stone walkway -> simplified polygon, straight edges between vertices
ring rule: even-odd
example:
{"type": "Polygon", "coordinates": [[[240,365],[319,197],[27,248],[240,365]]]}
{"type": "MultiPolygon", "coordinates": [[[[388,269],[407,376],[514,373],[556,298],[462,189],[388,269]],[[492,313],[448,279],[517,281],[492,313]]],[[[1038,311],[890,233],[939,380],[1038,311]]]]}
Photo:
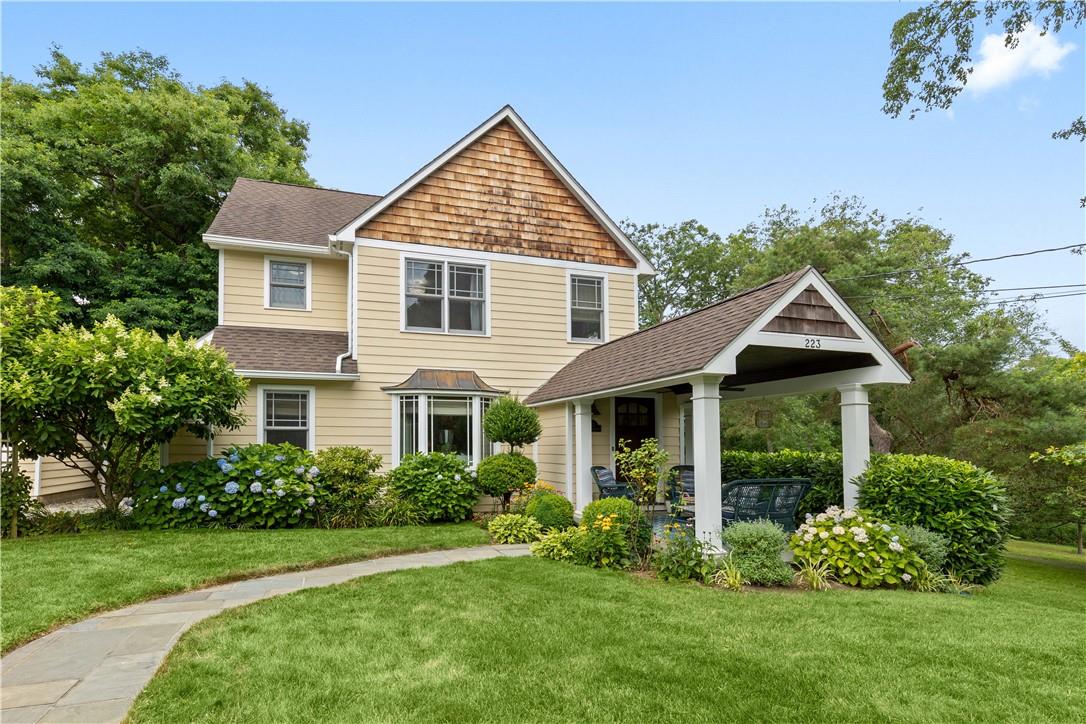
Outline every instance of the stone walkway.
{"type": "Polygon", "coordinates": [[[359,577],[390,571],[529,554],[526,546],[500,546],[492,545],[394,556],[240,581],[163,598],[115,610],[60,629],[11,652],[0,661],[0,723],[7,724],[46,722],[78,722],[82,724],[120,722],[184,631],[194,624],[224,610],[293,591],[341,583],[359,577]]]}

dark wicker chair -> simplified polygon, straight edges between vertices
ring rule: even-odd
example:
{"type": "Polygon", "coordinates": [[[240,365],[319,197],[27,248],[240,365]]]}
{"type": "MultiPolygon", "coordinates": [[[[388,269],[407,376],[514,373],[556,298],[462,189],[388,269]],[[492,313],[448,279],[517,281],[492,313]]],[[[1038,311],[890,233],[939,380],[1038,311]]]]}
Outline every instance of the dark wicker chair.
{"type": "Polygon", "coordinates": [[[774,478],[770,479],[746,479],[730,481],[722,487],[722,522],[725,527],[733,522],[765,519],[778,523],[788,532],[795,530],[795,516],[799,503],[811,486],[811,480],[800,478],[774,478]]]}
{"type": "Polygon", "coordinates": [[[625,483],[618,481],[607,467],[601,466],[592,466],[590,469],[591,474],[600,499],[616,497],[624,497],[632,500],[634,496],[632,489],[625,483]]]}
{"type": "Polygon", "coordinates": [[[693,507],[692,502],[695,491],[694,486],[694,465],[678,465],[671,467],[669,475],[669,495],[672,510],[677,512],[677,518],[693,518],[693,507]]]}

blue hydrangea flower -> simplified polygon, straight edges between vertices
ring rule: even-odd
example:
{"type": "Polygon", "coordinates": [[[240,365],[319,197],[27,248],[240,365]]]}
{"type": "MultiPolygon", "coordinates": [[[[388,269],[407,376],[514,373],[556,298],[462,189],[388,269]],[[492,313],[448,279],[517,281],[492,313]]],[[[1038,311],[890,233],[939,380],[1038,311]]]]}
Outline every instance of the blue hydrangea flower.
{"type": "Polygon", "coordinates": [[[175,486],[176,493],[177,492],[184,492],[185,488],[183,484],[178,482],[175,486]]]}
{"type": "Polygon", "coordinates": [[[175,509],[180,510],[184,508],[188,505],[188,499],[184,497],[180,497],[173,500],[171,506],[175,509]]]}
{"type": "Polygon", "coordinates": [[[199,507],[200,511],[202,512],[206,512],[208,511],[210,507],[209,503],[205,502],[203,502],[199,507]]]}
{"type": "Polygon", "coordinates": [[[261,477],[263,473],[263,469],[259,468],[254,471],[254,475],[257,477],[261,477]]]}
{"type": "Polygon", "coordinates": [[[278,454],[274,456],[275,461],[280,462],[286,461],[285,460],[285,456],[281,454],[278,454]]]}
{"type": "Polygon", "coordinates": [[[280,478],[276,478],[274,482],[274,486],[277,487],[282,487],[286,484],[284,480],[280,478]]]}
{"type": "Polygon", "coordinates": [[[249,487],[250,491],[254,493],[258,493],[263,490],[263,486],[258,482],[253,482],[249,487]]]}
{"type": "Polygon", "coordinates": [[[314,466],[311,466],[308,471],[310,476],[317,476],[320,472],[318,467],[314,466]]]}
{"type": "Polygon", "coordinates": [[[890,526],[886,524],[882,524],[882,529],[884,532],[888,532],[892,529],[891,528],[890,526]]]}
{"type": "Polygon", "coordinates": [[[221,472],[225,474],[230,472],[234,470],[234,466],[232,465],[224,459],[220,459],[217,464],[221,472]]]}
{"type": "Polygon", "coordinates": [[[301,510],[300,508],[294,510],[294,515],[299,515],[301,514],[301,510]]]}
{"type": "Polygon", "coordinates": [[[159,488],[159,492],[163,493],[167,492],[168,488],[164,485],[159,488]]]}
{"type": "Polygon", "coordinates": [[[299,466],[294,469],[295,474],[301,475],[304,474],[305,470],[304,466],[299,466]]]}
{"type": "Polygon", "coordinates": [[[315,503],[315,499],[312,497],[308,497],[306,500],[306,505],[312,507],[315,503]]]}
{"type": "Polygon", "coordinates": [[[240,459],[240,458],[237,452],[232,452],[232,453],[229,457],[230,461],[234,463],[237,463],[240,459]]]}
{"type": "Polygon", "coordinates": [[[285,490],[281,489],[276,490],[276,495],[279,497],[283,497],[285,494],[285,490]]]}
{"type": "Polygon", "coordinates": [[[200,495],[196,498],[198,502],[202,502],[206,500],[206,498],[204,495],[200,495]]]}
{"type": "Polygon", "coordinates": [[[212,509],[208,511],[208,515],[213,518],[218,516],[218,512],[216,510],[212,509]]]}
{"type": "Polygon", "coordinates": [[[224,487],[224,491],[228,494],[233,494],[237,493],[239,489],[239,484],[233,481],[229,481],[224,487]]]}

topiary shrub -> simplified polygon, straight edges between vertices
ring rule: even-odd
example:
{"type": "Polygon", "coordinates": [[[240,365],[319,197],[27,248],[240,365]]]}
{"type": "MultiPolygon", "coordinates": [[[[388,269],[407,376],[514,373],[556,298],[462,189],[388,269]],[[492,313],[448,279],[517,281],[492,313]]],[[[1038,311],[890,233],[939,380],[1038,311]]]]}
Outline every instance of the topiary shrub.
{"type": "Polygon", "coordinates": [[[533,497],[526,506],[526,513],[538,521],[545,530],[560,530],[568,528],[574,525],[573,506],[571,502],[563,496],[552,493],[546,493],[533,497]]]}
{"type": "Polygon", "coordinates": [[[525,515],[511,514],[503,514],[495,517],[488,523],[488,529],[495,541],[500,544],[517,544],[530,543],[538,540],[542,537],[543,529],[539,522],[533,518],[525,515]]]}
{"type": "Polygon", "coordinates": [[[496,442],[507,444],[514,448],[533,443],[539,439],[542,429],[538,414],[534,409],[511,397],[501,397],[490,404],[483,418],[483,429],[488,438],[496,442]]]}
{"type": "Polygon", "coordinates": [[[747,583],[755,585],[788,585],[794,579],[791,567],[781,559],[781,555],[786,546],[787,534],[779,524],[768,521],[755,521],[753,522],[735,522],[722,530],[722,541],[732,560],[739,570],[747,583]]]}
{"type": "Polygon", "coordinates": [[[847,585],[868,588],[914,584],[917,577],[926,567],[917,554],[906,547],[906,542],[893,526],[873,519],[865,512],[832,506],[825,511],[807,519],[790,539],[790,546],[799,565],[826,564],[835,580],[847,585]]]}
{"type": "Polygon", "coordinates": [[[920,526],[906,526],[901,528],[901,536],[907,540],[907,545],[918,554],[932,572],[944,571],[948,553],[948,540],[945,536],[928,530],[920,526]]]}
{"type": "Polygon", "coordinates": [[[523,488],[535,481],[537,470],[534,461],[520,453],[510,452],[487,457],[478,466],[478,482],[480,490],[485,494],[500,499],[503,512],[508,509],[510,498],[514,492],[523,488]]]}
{"type": "Polygon", "coordinates": [[[987,584],[999,577],[1004,561],[1003,555],[1008,526],[1005,489],[992,474],[967,462],[934,456],[886,455],[873,459],[870,467],[859,480],[861,505],[877,517],[903,525],[919,525],[948,539],[946,569],[968,583],[987,584]]]}
{"type": "Polygon", "coordinates": [[[377,524],[379,519],[376,502],[384,480],[378,473],[382,462],[381,456],[371,450],[353,446],[329,447],[317,453],[316,462],[328,492],[328,499],[321,513],[321,524],[334,528],[353,527],[363,527],[377,524]]]}
{"type": "Polygon", "coordinates": [[[531,544],[530,549],[533,555],[538,557],[571,562],[576,562],[581,551],[584,547],[584,539],[586,535],[586,531],[580,528],[569,528],[562,530],[554,530],[543,535],[541,539],[531,544]]]}
{"type": "Polygon", "coordinates": [[[137,476],[135,493],[131,502],[131,521],[135,526],[147,529],[216,526],[274,528],[314,525],[328,497],[313,455],[290,444],[270,445],[265,444],[229,448],[222,457],[175,464],[160,469],[140,472],[137,476]]]}
{"type": "Polygon", "coordinates": [[[519,513],[525,513],[528,503],[535,497],[545,494],[558,494],[558,490],[554,487],[542,481],[537,481],[527,485],[520,489],[514,492],[510,500],[508,512],[519,513]]]}
{"type": "Polygon", "coordinates": [[[469,517],[479,495],[478,487],[466,464],[457,454],[435,453],[414,454],[403,457],[399,466],[388,474],[388,489],[391,494],[406,501],[417,509],[425,522],[462,521],[469,517]]]}

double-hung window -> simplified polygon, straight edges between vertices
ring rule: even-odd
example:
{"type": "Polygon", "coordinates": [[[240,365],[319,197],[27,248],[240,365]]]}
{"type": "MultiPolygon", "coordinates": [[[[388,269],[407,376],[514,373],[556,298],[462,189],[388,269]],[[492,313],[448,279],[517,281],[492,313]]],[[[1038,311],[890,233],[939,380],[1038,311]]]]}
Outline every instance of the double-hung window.
{"type": "Polygon", "coordinates": [[[439,261],[423,259],[404,259],[404,329],[410,331],[444,332],[466,334],[487,334],[486,316],[486,267],[450,261],[439,261]]]}
{"type": "Polygon", "coordinates": [[[605,332],[604,326],[605,322],[604,307],[605,300],[604,281],[602,277],[582,275],[569,275],[569,335],[572,342],[603,342],[605,332]]]}
{"type": "Polygon", "coordinates": [[[267,290],[266,306],[270,308],[282,309],[305,310],[309,308],[309,263],[305,261],[267,259],[266,264],[267,290]]]}
{"type": "Polygon", "coordinates": [[[303,449],[312,449],[314,425],[313,414],[314,390],[310,388],[284,388],[268,386],[260,388],[260,442],[272,444],[289,443],[303,449]]]}

